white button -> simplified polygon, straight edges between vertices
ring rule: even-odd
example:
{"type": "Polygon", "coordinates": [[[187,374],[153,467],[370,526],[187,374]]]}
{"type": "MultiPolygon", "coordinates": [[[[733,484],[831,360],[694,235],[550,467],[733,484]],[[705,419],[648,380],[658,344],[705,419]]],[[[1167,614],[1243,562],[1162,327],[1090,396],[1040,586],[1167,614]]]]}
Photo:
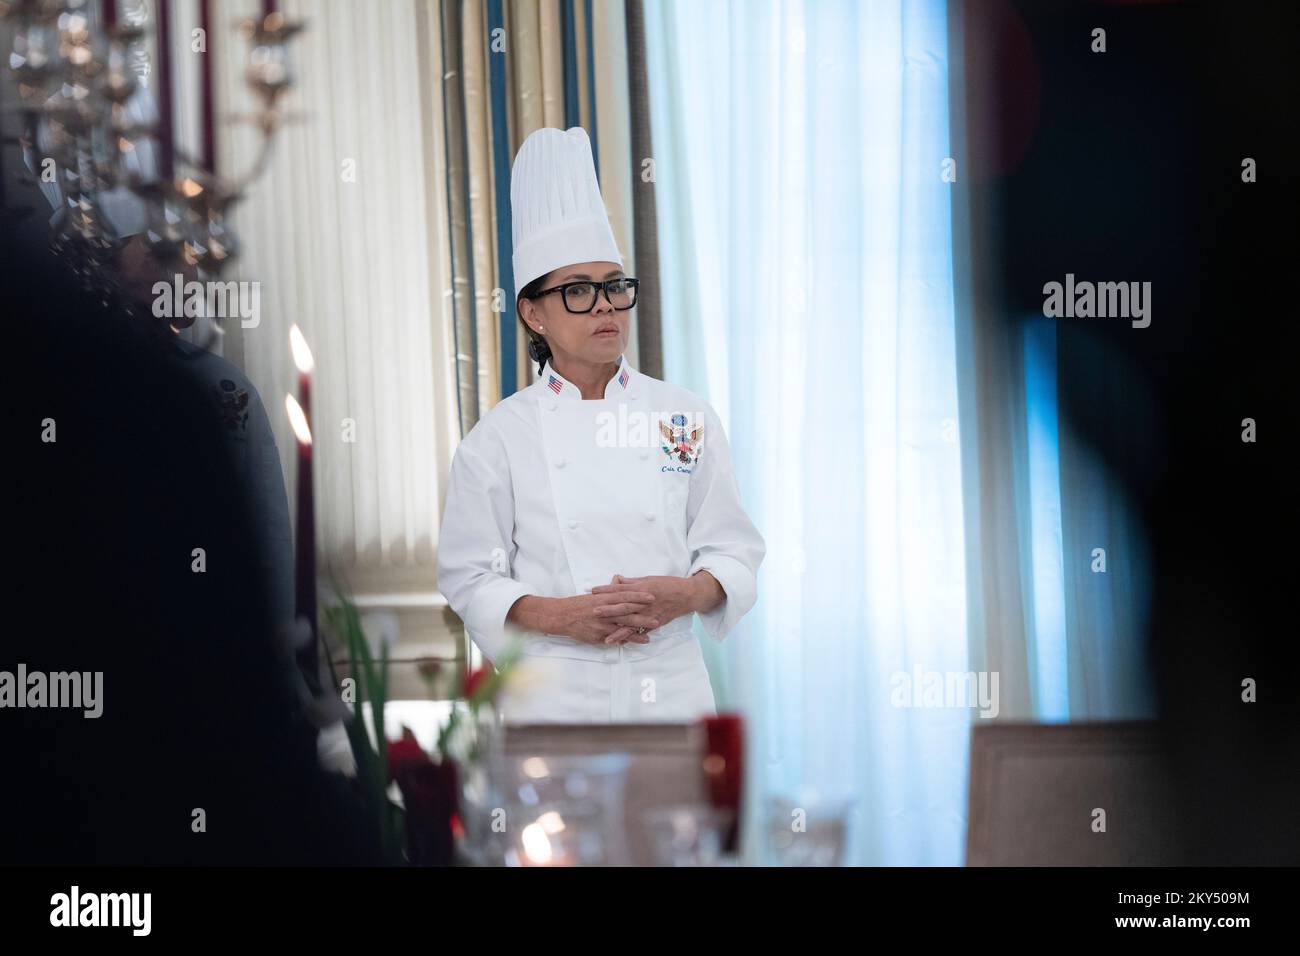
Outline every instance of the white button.
{"type": "Polygon", "coordinates": [[[652,522],[656,520],[656,515],[652,512],[647,512],[645,516],[646,520],[652,522]]]}
{"type": "Polygon", "coordinates": [[[570,519],[568,522],[568,526],[571,530],[578,528],[578,521],[575,519],[570,519]]]}
{"type": "Polygon", "coordinates": [[[636,401],[639,397],[635,394],[631,394],[628,396],[631,401],[636,401]]]}
{"type": "Polygon", "coordinates": [[[564,468],[566,464],[566,460],[562,458],[555,460],[555,467],[560,469],[564,468]]]}
{"type": "Polygon", "coordinates": [[[552,412],[556,410],[558,406],[556,402],[552,401],[548,403],[548,410],[552,412]]]}
{"type": "Polygon", "coordinates": [[[644,460],[648,458],[649,454],[649,450],[642,450],[639,454],[640,459],[644,460]]]}
{"type": "Polygon", "coordinates": [[[607,660],[612,662],[617,660],[620,653],[618,649],[611,649],[606,653],[607,660]]]}

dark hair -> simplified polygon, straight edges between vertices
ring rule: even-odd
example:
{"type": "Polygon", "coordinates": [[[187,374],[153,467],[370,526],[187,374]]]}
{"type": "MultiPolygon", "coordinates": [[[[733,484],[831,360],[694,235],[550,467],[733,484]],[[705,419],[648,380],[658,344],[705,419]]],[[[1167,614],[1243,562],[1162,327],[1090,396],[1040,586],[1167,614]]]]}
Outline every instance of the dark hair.
{"type": "Polygon", "coordinates": [[[520,307],[520,302],[526,298],[532,298],[543,288],[549,272],[534,279],[528,283],[520,290],[516,304],[517,315],[528,339],[528,356],[538,363],[538,373],[540,377],[547,360],[551,358],[551,350],[544,337],[533,329],[524,321],[520,307]]]}

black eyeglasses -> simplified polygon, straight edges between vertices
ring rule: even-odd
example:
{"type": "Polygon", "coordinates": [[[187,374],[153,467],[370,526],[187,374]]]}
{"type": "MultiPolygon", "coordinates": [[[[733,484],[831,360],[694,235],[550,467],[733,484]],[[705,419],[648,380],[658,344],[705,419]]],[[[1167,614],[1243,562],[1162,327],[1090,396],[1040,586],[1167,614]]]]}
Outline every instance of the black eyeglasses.
{"type": "Polygon", "coordinates": [[[587,313],[596,305],[598,295],[603,291],[607,300],[614,309],[621,311],[632,308],[636,302],[639,284],[639,280],[627,276],[603,281],[584,280],[565,283],[551,288],[539,291],[529,298],[537,298],[555,292],[561,292],[563,302],[567,311],[571,313],[587,313]]]}

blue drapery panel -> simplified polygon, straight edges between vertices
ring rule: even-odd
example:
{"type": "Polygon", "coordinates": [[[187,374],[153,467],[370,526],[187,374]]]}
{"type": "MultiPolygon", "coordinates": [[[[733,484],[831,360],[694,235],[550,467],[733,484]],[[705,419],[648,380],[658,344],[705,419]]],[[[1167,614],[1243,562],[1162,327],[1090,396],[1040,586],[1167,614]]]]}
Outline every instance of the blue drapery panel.
{"type": "MultiPolygon", "coordinates": [[[[489,57],[489,73],[492,139],[492,171],[495,207],[498,211],[510,209],[510,173],[513,163],[512,141],[509,130],[507,73],[505,56],[493,55],[489,57]]],[[[517,378],[509,371],[515,369],[518,361],[515,310],[507,307],[501,312],[500,323],[501,398],[506,397],[517,390],[517,378]]],[[[496,218],[497,263],[502,290],[515,289],[512,253],[512,227],[510,217],[499,212],[496,218]]],[[[503,0],[487,0],[486,9],[489,49],[494,35],[504,35],[505,26],[503,0]]],[[[508,302],[512,292],[506,291],[505,298],[508,302]]]]}
{"type": "MultiPolygon", "coordinates": [[[[1137,503],[1128,498],[1121,482],[1107,470],[1096,453],[1065,420],[1061,420],[1059,454],[1063,612],[1068,690],[1068,719],[1076,721],[1155,718],[1156,710],[1146,659],[1147,617],[1150,591],[1149,548],[1136,513],[1137,503]]],[[[1077,381],[1057,373],[1057,397],[1061,407],[1078,407],[1080,392],[1104,421],[1109,421],[1132,442],[1158,441],[1159,426],[1148,417],[1149,404],[1125,357],[1092,336],[1086,327],[1057,325],[1054,351],[1042,355],[1061,366],[1068,349],[1077,381]]]]}

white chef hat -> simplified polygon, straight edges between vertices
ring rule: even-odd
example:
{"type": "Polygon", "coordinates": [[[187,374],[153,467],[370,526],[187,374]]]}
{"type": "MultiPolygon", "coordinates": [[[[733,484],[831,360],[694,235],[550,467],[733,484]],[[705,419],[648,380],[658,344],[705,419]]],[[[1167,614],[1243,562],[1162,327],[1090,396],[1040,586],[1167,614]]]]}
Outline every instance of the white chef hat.
{"type": "Polygon", "coordinates": [[[537,129],[522,144],[512,167],[511,192],[514,279],[517,292],[535,279],[561,267],[580,262],[611,261],[623,265],[597,181],[589,136],[581,126],[564,131],[550,127],[537,129]]]}

